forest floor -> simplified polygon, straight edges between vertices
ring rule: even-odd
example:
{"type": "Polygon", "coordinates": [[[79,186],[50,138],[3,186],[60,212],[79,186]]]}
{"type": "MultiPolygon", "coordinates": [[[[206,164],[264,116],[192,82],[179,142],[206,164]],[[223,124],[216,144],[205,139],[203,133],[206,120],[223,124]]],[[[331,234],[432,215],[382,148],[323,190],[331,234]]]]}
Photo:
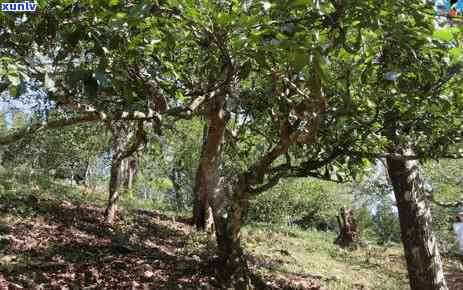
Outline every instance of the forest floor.
{"type": "MultiPolygon", "coordinates": [[[[0,194],[0,289],[217,289],[214,277],[214,245],[205,234],[198,233],[189,225],[187,220],[153,211],[141,210],[125,210],[115,224],[109,227],[102,222],[102,204],[77,201],[64,195],[58,197],[40,192],[16,194],[0,194]]],[[[353,252],[340,249],[331,243],[335,236],[331,233],[255,225],[243,228],[243,240],[251,269],[260,280],[260,289],[408,289],[403,255],[398,246],[389,247],[367,246],[353,252]]],[[[463,272],[461,264],[455,260],[446,259],[446,268],[451,285],[450,289],[463,289],[463,272]]]]}

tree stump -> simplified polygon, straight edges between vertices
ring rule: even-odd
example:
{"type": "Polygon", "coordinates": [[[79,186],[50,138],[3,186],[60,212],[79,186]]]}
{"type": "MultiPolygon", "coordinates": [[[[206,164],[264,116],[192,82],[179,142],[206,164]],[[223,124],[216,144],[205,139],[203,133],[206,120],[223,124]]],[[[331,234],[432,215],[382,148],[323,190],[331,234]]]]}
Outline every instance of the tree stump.
{"type": "Polygon", "coordinates": [[[358,232],[357,221],[354,215],[354,211],[351,209],[340,208],[340,215],[337,216],[337,219],[340,231],[338,236],[335,241],[335,243],[343,248],[356,249],[358,244],[358,236],[359,238],[358,232]]]}

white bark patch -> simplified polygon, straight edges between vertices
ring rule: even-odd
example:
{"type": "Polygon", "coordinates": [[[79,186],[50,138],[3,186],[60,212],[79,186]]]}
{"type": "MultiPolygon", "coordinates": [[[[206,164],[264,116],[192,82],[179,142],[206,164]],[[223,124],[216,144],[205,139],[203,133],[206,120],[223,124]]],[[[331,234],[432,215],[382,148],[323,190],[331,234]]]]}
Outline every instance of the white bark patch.
{"type": "Polygon", "coordinates": [[[418,210],[417,214],[420,216],[429,216],[429,210],[428,210],[426,202],[423,200],[424,201],[417,202],[417,210],[418,210]]]}

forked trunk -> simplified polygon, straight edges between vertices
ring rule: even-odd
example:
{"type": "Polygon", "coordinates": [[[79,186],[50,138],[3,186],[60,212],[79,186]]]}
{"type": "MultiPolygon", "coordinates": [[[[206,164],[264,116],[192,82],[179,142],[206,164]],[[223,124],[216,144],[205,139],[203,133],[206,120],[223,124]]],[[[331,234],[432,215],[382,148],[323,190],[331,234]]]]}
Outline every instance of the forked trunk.
{"type": "MultiPolygon", "coordinates": [[[[401,236],[404,248],[406,259],[410,285],[412,290],[441,290],[448,289],[445,281],[441,259],[436,239],[431,226],[432,220],[430,206],[425,194],[423,181],[419,171],[419,163],[414,160],[401,160],[388,158],[387,161],[389,175],[394,191],[398,209],[401,231],[401,236]]],[[[412,150],[404,150],[404,155],[413,155],[412,150]]]]}
{"type": "Polygon", "coordinates": [[[106,223],[111,224],[114,222],[115,216],[117,209],[117,202],[119,198],[123,176],[123,166],[122,151],[124,142],[122,134],[121,134],[115,130],[113,132],[112,156],[110,173],[109,194],[107,205],[104,215],[104,219],[106,223]]]}
{"type": "Polygon", "coordinates": [[[131,167],[130,160],[134,159],[133,155],[136,151],[141,149],[144,145],[146,141],[146,134],[144,130],[144,122],[140,121],[136,132],[131,132],[131,127],[123,123],[109,123],[108,125],[112,133],[112,151],[111,172],[109,188],[109,195],[107,207],[105,213],[105,221],[110,224],[114,222],[115,215],[117,210],[117,202],[122,189],[122,185],[125,185],[127,189],[131,188],[134,176],[129,170],[131,167]],[[131,176],[128,185],[127,182],[128,180],[127,175],[131,176]],[[135,139],[130,143],[131,139],[135,139]]]}
{"type": "Polygon", "coordinates": [[[244,188],[240,187],[241,183],[236,183],[237,187],[231,188],[224,186],[232,183],[223,182],[219,169],[221,156],[221,145],[223,141],[226,125],[229,117],[227,113],[224,109],[225,99],[223,95],[221,96],[216,96],[209,107],[208,118],[208,125],[204,130],[203,148],[201,154],[200,164],[198,169],[195,189],[196,197],[195,204],[196,208],[195,213],[198,223],[201,227],[211,223],[208,219],[211,211],[215,225],[215,231],[218,247],[218,254],[217,277],[220,283],[221,287],[241,290],[242,289],[249,289],[250,282],[247,265],[240,245],[240,231],[242,220],[243,207],[242,198],[244,192],[244,188]],[[208,209],[211,207],[212,211],[208,209]]]}

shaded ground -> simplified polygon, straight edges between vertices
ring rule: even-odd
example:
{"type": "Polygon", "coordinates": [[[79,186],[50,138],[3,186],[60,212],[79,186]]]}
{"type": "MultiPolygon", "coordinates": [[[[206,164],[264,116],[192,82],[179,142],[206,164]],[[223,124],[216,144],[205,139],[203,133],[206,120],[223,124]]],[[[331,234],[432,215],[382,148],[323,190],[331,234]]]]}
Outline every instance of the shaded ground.
{"type": "MultiPolygon", "coordinates": [[[[125,214],[126,218],[117,220],[115,226],[109,227],[101,222],[102,210],[91,204],[73,204],[67,201],[59,201],[38,198],[35,194],[20,197],[12,196],[8,198],[4,196],[0,198],[0,289],[183,289],[218,289],[214,277],[213,258],[213,245],[208,245],[205,236],[197,233],[185,221],[177,220],[158,213],[138,210],[125,214]]],[[[259,288],[282,289],[322,289],[316,279],[292,274],[276,275],[267,273],[260,276],[259,288]]],[[[252,260],[251,267],[255,268],[262,263],[272,263],[272,260],[262,261],[257,258],[252,260]]]]}
{"type": "MultiPolygon", "coordinates": [[[[0,195],[0,289],[219,289],[215,279],[214,244],[207,241],[207,235],[196,233],[186,220],[176,219],[156,212],[136,210],[120,214],[126,218],[117,220],[114,226],[110,227],[102,223],[102,209],[92,203],[68,202],[66,198],[57,199],[35,195],[0,195]]],[[[269,228],[254,226],[243,229],[243,241],[249,255],[250,267],[257,276],[258,289],[407,289],[405,262],[399,246],[388,248],[367,247],[355,252],[345,251],[331,244],[333,237],[328,233],[269,228]]],[[[445,257],[445,270],[450,289],[463,289],[463,258],[445,257]]]]}

